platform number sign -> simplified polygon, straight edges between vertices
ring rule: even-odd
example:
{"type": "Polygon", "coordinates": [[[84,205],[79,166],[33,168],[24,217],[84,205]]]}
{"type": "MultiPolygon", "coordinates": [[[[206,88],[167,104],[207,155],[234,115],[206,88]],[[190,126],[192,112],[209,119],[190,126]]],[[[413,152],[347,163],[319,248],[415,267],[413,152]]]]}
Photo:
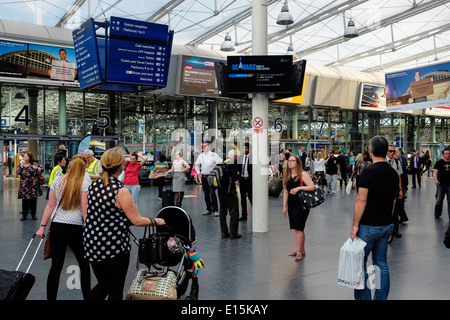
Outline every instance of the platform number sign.
{"type": "Polygon", "coordinates": [[[99,108],[98,111],[98,127],[102,129],[104,129],[108,128],[111,124],[111,119],[109,115],[107,114],[111,111],[109,109],[105,108],[99,108]]]}
{"type": "Polygon", "coordinates": [[[32,121],[29,117],[29,107],[28,105],[24,105],[22,109],[19,112],[14,119],[16,123],[17,122],[22,122],[26,125],[24,126],[28,126],[31,121],[32,123],[32,121]]]}

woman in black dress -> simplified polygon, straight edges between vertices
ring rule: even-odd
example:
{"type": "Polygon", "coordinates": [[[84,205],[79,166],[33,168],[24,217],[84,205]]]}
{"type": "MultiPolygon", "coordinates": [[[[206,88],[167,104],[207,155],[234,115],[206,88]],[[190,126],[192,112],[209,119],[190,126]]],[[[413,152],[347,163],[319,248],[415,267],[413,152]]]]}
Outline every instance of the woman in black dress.
{"type": "Polygon", "coordinates": [[[283,200],[283,215],[289,217],[290,228],[294,230],[294,234],[296,246],[296,251],[289,253],[290,256],[294,256],[296,261],[302,260],[306,253],[305,250],[305,237],[304,230],[307,218],[309,214],[309,210],[302,207],[297,193],[303,191],[314,191],[315,186],[309,174],[303,170],[301,159],[297,156],[290,155],[287,166],[284,170],[283,179],[283,186],[285,190],[283,200]]]}

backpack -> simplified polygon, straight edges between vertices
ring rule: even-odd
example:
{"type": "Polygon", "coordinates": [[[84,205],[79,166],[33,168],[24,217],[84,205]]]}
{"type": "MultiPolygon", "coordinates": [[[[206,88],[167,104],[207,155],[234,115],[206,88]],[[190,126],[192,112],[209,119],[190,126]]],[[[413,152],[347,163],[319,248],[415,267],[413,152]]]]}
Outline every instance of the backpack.
{"type": "Polygon", "coordinates": [[[214,187],[222,189],[228,188],[228,193],[230,189],[230,182],[229,175],[226,168],[226,164],[228,160],[223,163],[217,164],[211,172],[209,176],[207,178],[208,184],[210,187],[214,187]]]}

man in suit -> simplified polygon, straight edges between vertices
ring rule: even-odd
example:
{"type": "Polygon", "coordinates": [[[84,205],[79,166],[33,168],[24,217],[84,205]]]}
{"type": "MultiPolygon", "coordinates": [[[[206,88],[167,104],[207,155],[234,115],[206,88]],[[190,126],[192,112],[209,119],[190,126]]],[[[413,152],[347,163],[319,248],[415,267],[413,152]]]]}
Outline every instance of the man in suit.
{"type": "Polygon", "coordinates": [[[414,156],[411,157],[409,166],[412,174],[412,188],[416,188],[416,177],[417,179],[417,183],[420,189],[421,185],[421,174],[424,164],[423,158],[419,156],[419,152],[420,151],[416,150],[414,156]]]}
{"type": "Polygon", "coordinates": [[[249,145],[247,142],[244,147],[244,154],[240,155],[237,160],[238,166],[239,180],[239,184],[241,200],[241,216],[238,221],[246,221],[248,216],[247,209],[247,196],[252,205],[252,173],[251,156],[249,153],[249,145]]]}

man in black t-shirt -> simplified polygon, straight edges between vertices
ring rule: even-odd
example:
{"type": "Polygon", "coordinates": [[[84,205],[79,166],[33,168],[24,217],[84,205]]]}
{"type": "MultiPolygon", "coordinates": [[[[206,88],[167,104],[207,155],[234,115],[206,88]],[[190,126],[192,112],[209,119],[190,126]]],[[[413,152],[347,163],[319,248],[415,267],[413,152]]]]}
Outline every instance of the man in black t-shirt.
{"type": "Polygon", "coordinates": [[[436,162],[434,167],[433,176],[435,183],[437,187],[435,207],[435,213],[434,211],[435,218],[439,218],[442,214],[443,204],[444,197],[447,196],[447,201],[449,206],[448,210],[449,218],[450,218],[450,160],[450,150],[446,147],[442,152],[442,156],[443,158],[436,162]]]}
{"type": "MultiPolygon", "coordinates": [[[[385,138],[378,136],[371,139],[369,145],[370,154],[373,161],[373,164],[362,171],[359,180],[359,190],[354,207],[354,216],[352,229],[349,237],[353,239],[358,238],[366,242],[364,262],[365,279],[368,279],[366,264],[369,255],[372,251],[372,258],[373,264],[376,270],[376,276],[381,278],[376,280],[377,285],[374,296],[374,300],[386,300],[388,296],[390,284],[388,267],[387,262],[387,250],[389,238],[393,230],[393,221],[392,217],[395,204],[399,194],[399,177],[397,173],[385,160],[388,149],[388,144],[385,138]]],[[[363,290],[355,290],[354,295],[356,300],[371,300],[371,289],[367,284],[363,290]]]]}
{"type": "Polygon", "coordinates": [[[325,160],[326,171],[327,189],[329,194],[330,192],[334,195],[336,194],[337,184],[337,178],[340,173],[340,167],[337,159],[334,154],[334,151],[330,151],[327,158],[325,160]]]}

